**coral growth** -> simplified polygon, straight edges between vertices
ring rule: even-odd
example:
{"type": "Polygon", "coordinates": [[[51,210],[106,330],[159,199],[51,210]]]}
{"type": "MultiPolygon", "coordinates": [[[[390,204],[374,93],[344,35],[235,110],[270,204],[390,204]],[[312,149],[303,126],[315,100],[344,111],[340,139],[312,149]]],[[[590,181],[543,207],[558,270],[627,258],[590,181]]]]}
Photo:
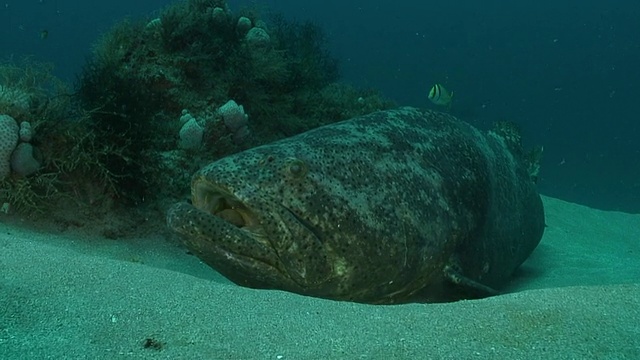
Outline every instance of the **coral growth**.
{"type": "Polygon", "coordinates": [[[337,61],[328,53],[326,39],[320,27],[312,23],[298,24],[277,16],[265,22],[255,10],[243,10],[234,14],[222,0],[188,0],[171,5],[154,18],[119,23],[95,45],[93,57],[84,68],[78,84],[78,92],[84,108],[91,110],[90,126],[101,146],[109,144],[120,149],[120,153],[106,156],[102,161],[116,177],[115,184],[119,194],[134,204],[151,197],[174,194],[187,188],[189,183],[166,186],[176,178],[169,178],[169,167],[187,168],[187,164],[202,165],[219,157],[321,125],[393,106],[375,94],[361,91],[338,83],[337,61]],[[233,100],[241,114],[231,120],[218,110],[233,100]],[[187,109],[197,121],[177,122],[183,109],[187,109]],[[182,150],[181,160],[172,152],[177,149],[182,150]],[[251,114],[251,122],[247,123],[246,113],[251,114]]]}
{"type": "Polygon", "coordinates": [[[164,199],[169,202],[186,194],[192,174],[203,165],[223,156],[319,126],[393,106],[375,92],[358,90],[339,83],[337,61],[328,53],[326,38],[318,26],[310,23],[300,24],[277,17],[265,20],[254,10],[231,11],[223,0],[188,0],[173,4],[152,18],[135,21],[125,20],[116,25],[95,44],[93,54],[81,72],[74,92],[51,74],[52,66],[27,60],[0,63],[0,203],[3,211],[32,215],[40,213],[58,219],[67,208],[68,218],[60,222],[76,224],[80,216],[105,215],[113,206],[149,204],[157,207],[164,199]]]}
{"type": "Polygon", "coordinates": [[[88,112],[77,107],[67,86],[51,74],[52,66],[25,59],[0,64],[0,77],[3,89],[12,89],[11,96],[17,96],[19,100],[12,100],[5,91],[0,104],[0,164],[5,174],[0,180],[0,203],[5,211],[18,212],[31,215],[39,213],[59,213],[61,201],[72,201],[75,212],[82,203],[94,208],[99,199],[112,197],[116,192],[112,185],[115,178],[102,161],[104,154],[118,152],[113,147],[98,143],[89,126],[88,112]],[[82,189],[94,189],[87,192],[82,189]]]}
{"type": "Polygon", "coordinates": [[[15,114],[23,114],[28,112],[30,107],[30,98],[29,94],[17,88],[13,88],[9,86],[0,85],[0,107],[5,111],[15,114]]]}

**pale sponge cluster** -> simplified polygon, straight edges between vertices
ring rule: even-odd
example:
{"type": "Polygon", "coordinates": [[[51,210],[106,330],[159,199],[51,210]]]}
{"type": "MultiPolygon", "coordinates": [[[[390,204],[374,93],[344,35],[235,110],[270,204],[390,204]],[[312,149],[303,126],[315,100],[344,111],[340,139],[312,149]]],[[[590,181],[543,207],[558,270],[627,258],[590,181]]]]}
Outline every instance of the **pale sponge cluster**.
{"type": "Polygon", "coordinates": [[[10,115],[0,115],[0,179],[6,178],[11,172],[11,156],[19,140],[19,127],[16,121],[10,115]]]}
{"type": "Polygon", "coordinates": [[[251,50],[257,50],[269,48],[271,44],[271,40],[269,35],[264,28],[265,24],[259,20],[255,27],[249,18],[243,16],[239,18],[236,27],[237,33],[245,35],[245,39],[251,50]]]}
{"type": "Polygon", "coordinates": [[[8,115],[0,114],[0,180],[4,179],[10,175],[12,171],[16,174],[22,176],[27,176],[36,172],[41,167],[40,162],[35,159],[33,155],[34,151],[33,147],[29,142],[33,135],[33,131],[29,122],[23,121],[19,126],[14,118],[8,115]]]}
{"type": "MultiPolygon", "coordinates": [[[[205,116],[204,118],[198,119],[192,115],[186,109],[182,111],[180,119],[181,127],[179,131],[178,147],[183,150],[196,150],[201,149],[203,142],[205,124],[212,120],[210,116],[205,116]]],[[[218,108],[216,112],[222,119],[225,126],[232,134],[233,141],[237,144],[244,142],[249,135],[248,122],[248,115],[246,114],[242,105],[238,105],[234,100],[230,100],[218,108]]]]}
{"type": "Polygon", "coordinates": [[[34,173],[40,169],[40,163],[33,157],[34,150],[33,146],[29,143],[25,142],[20,142],[16,147],[11,156],[11,167],[14,173],[22,176],[26,176],[34,173]]]}
{"type": "Polygon", "coordinates": [[[242,105],[238,105],[234,100],[229,100],[229,101],[220,107],[219,106],[218,112],[222,117],[225,125],[233,134],[233,141],[238,144],[244,141],[249,134],[248,127],[248,115],[245,113],[242,105]]]}
{"type": "Polygon", "coordinates": [[[185,110],[184,110],[180,120],[183,124],[179,132],[179,148],[186,150],[197,150],[202,144],[204,132],[203,128],[194,117],[185,110]]]}

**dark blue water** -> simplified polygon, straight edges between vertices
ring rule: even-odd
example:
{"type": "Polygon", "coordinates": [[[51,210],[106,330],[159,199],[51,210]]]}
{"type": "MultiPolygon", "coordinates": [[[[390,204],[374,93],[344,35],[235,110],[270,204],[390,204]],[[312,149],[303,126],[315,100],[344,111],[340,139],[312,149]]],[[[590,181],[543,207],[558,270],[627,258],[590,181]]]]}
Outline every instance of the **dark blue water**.
{"type": "MultiPolygon", "coordinates": [[[[456,92],[451,113],[482,128],[488,128],[493,120],[508,119],[522,125],[527,145],[542,144],[545,150],[540,186],[544,194],[600,208],[640,212],[640,40],[639,34],[640,1],[537,1],[525,6],[505,1],[422,1],[388,2],[336,0],[309,1],[263,1],[262,7],[284,13],[287,17],[318,22],[327,30],[334,55],[340,59],[343,78],[354,85],[377,88],[401,105],[432,106],[426,98],[427,91],[435,81],[456,92]]],[[[134,1],[4,0],[0,8],[0,57],[32,54],[36,59],[55,62],[57,75],[72,81],[90,52],[91,43],[114,23],[126,16],[137,17],[148,15],[167,5],[169,1],[138,0],[134,1]],[[44,41],[39,36],[43,28],[50,32],[44,41]]],[[[232,9],[252,3],[248,1],[229,1],[232,9]]]]}

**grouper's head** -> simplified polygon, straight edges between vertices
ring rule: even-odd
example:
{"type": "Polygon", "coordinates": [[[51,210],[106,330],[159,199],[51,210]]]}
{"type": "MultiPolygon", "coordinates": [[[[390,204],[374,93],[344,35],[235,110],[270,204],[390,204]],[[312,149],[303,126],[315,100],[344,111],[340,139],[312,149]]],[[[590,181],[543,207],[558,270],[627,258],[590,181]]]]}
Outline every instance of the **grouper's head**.
{"type": "Polygon", "coordinates": [[[179,203],[168,212],[168,226],[183,235],[188,246],[199,258],[237,284],[257,288],[271,288],[303,293],[323,295],[324,288],[332,286],[335,264],[329,264],[325,250],[322,226],[318,226],[319,219],[311,217],[307,209],[321,205],[311,203],[319,200],[321,195],[314,184],[318,175],[311,168],[316,159],[296,156],[295,147],[263,146],[221,159],[207,166],[193,176],[190,203],[179,203]]]}

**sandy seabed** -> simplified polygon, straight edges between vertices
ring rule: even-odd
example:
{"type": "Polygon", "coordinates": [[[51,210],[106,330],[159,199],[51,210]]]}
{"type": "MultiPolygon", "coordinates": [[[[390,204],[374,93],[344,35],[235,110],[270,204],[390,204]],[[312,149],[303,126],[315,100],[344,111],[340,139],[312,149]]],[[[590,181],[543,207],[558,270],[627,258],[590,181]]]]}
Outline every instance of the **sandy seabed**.
{"type": "Polygon", "coordinates": [[[441,304],[415,304],[376,306],[317,299],[279,291],[253,290],[233,285],[167,238],[165,233],[137,239],[111,240],[98,237],[46,233],[3,221],[0,225],[0,359],[387,359],[640,359],[640,215],[601,211],[545,197],[547,229],[541,244],[518,272],[506,294],[487,299],[441,304]]]}

